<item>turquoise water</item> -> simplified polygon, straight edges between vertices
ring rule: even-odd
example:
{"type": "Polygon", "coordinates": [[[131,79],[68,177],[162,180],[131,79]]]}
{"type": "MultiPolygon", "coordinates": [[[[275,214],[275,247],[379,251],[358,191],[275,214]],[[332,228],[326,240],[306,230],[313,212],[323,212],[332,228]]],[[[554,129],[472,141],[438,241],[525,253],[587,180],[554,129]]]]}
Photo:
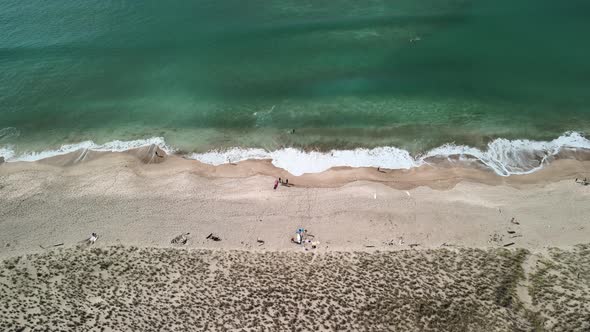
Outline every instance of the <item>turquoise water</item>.
{"type": "Polygon", "coordinates": [[[216,1],[54,0],[4,0],[0,4],[0,147],[9,146],[18,152],[49,149],[86,140],[101,142],[163,137],[169,145],[188,152],[240,146],[271,150],[286,147],[327,150],[361,147],[394,146],[416,153],[450,142],[480,147],[498,137],[550,140],[568,131],[590,132],[590,44],[585,39],[590,30],[590,1],[574,0],[564,2],[540,0],[488,1],[358,1],[338,0],[216,1]]]}

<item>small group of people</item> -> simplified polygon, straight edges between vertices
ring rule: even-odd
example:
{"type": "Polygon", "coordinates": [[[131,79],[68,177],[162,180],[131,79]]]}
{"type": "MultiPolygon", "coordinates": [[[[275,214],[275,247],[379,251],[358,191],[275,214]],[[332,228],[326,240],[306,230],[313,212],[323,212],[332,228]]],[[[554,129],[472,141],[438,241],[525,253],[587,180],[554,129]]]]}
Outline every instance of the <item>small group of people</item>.
{"type": "Polygon", "coordinates": [[[297,244],[302,244],[304,239],[304,235],[308,234],[307,233],[307,230],[303,228],[298,228],[294,237],[291,238],[291,242],[297,244]]]}
{"type": "Polygon", "coordinates": [[[587,178],[581,179],[576,178],[575,181],[576,183],[586,186],[590,185],[590,182],[587,181],[587,178]]]}
{"type": "Polygon", "coordinates": [[[287,179],[286,178],[284,182],[280,177],[276,180],[275,181],[273,189],[276,190],[279,184],[282,185],[287,186],[288,188],[289,184],[289,180],[287,179]]]}
{"type": "Polygon", "coordinates": [[[291,242],[299,245],[303,245],[306,251],[310,249],[315,249],[319,246],[320,242],[313,240],[314,236],[310,234],[309,235],[307,230],[303,228],[298,228],[294,237],[291,238],[291,242]]]}

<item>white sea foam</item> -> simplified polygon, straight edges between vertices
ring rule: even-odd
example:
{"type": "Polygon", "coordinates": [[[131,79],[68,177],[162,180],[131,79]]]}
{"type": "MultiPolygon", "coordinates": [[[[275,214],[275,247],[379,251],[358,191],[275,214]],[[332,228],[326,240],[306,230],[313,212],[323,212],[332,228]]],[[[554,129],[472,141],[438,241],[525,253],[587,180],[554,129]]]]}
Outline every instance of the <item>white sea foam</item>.
{"type": "Polygon", "coordinates": [[[381,147],[372,149],[334,150],[325,153],[316,151],[306,152],[298,149],[288,148],[272,151],[267,151],[260,149],[247,149],[235,148],[225,151],[214,151],[200,154],[196,153],[189,156],[189,158],[198,160],[204,163],[215,165],[252,159],[271,159],[273,164],[277,167],[282,168],[297,176],[306,173],[318,173],[329,169],[333,167],[343,166],[356,167],[383,167],[400,169],[401,168],[407,169],[418,165],[408,152],[394,147],[381,147]]]}
{"type": "Polygon", "coordinates": [[[0,156],[3,156],[8,162],[17,161],[36,161],[42,159],[65,154],[84,149],[95,151],[108,151],[119,152],[154,144],[157,145],[168,153],[175,151],[167,146],[163,138],[159,137],[152,137],[154,138],[126,141],[117,140],[101,144],[97,144],[92,141],[84,141],[79,143],[62,145],[60,148],[53,150],[47,150],[39,152],[29,152],[17,155],[12,147],[6,147],[0,148],[0,156]]]}
{"type": "Polygon", "coordinates": [[[407,169],[423,165],[429,158],[458,156],[462,159],[479,161],[487,166],[499,175],[505,176],[531,173],[541,168],[562,149],[590,149],[590,140],[577,133],[571,132],[551,141],[541,141],[497,139],[489,143],[486,150],[461,145],[447,144],[431,150],[426,153],[413,158],[408,151],[392,147],[381,147],[370,149],[340,150],[333,150],[329,152],[306,152],[293,148],[289,148],[272,151],[267,151],[260,149],[247,149],[235,148],[223,151],[213,151],[205,153],[196,153],[187,157],[209,164],[215,165],[252,159],[271,159],[274,165],[284,169],[297,176],[307,173],[318,173],[333,167],[343,166],[358,167],[379,167],[391,169],[407,169]]]}
{"type": "MultiPolygon", "coordinates": [[[[456,156],[464,160],[479,161],[501,176],[531,173],[540,169],[549,162],[563,149],[590,149],[590,140],[575,132],[570,132],[550,141],[510,140],[501,138],[490,142],[485,150],[462,145],[446,144],[415,157],[405,150],[393,147],[380,147],[371,149],[333,150],[329,152],[305,151],[293,148],[288,148],[272,151],[254,148],[250,149],[234,148],[222,151],[212,151],[204,153],[194,153],[186,157],[213,165],[217,165],[254,159],[270,159],[275,166],[286,170],[296,176],[308,173],[318,173],[338,166],[361,167],[378,167],[392,169],[407,169],[425,164],[432,158],[444,158],[456,156]]],[[[8,161],[34,161],[83,149],[99,151],[123,151],[153,144],[157,145],[168,153],[175,151],[160,136],[148,139],[129,141],[114,141],[103,144],[97,144],[91,141],[65,145],[55,150],[26,153],[17,155],[11,147],[0,147],[0,155],[8,161]]]]}
{"type": "Polygon", "coordinates": [[[590,140],[575,132],[569,132],[551,141],[511,140],[500,138],[489,143],[486,150],[482,150],[468,146],[449,144],[433,149],[420,158],[422,161],[428,157],[447,156],[451,156],[455,155],[478,160],[493,170],[499,175],[505,176],[521,174],[528,174],[540,169],[563,149],[590,149],[590,140]]]}
{"type": "Polygon", "coordinates": [[[2,146],[2,142],[6,142],[6,140],[14,137],[18,137],[20,135],[20,131],[17,128],[11,127],[0,128],[0,157],[2,157],[7,160],[13,157],[14,155],[14,151],[11,145],[2,146]]]}
{"type": "Polygon", "coordinates": [[[7,147],[0,147],[0,157],[3,157],[5,160],[9,160],[14,157],[14,150],[9,146],[7,147]]]}

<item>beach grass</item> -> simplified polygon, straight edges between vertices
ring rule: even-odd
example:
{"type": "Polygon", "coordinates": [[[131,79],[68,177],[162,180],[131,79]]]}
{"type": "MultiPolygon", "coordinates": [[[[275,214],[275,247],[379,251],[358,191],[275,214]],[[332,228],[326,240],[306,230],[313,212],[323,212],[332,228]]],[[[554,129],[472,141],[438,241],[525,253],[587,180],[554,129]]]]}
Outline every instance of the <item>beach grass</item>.
{"type": "Polygon", "coordinates": [[[532,297],[539,312],[533,312],[524,306],[517,295],[516,288],[524,277],[523,262],[529,254],[526,250],[439,249],[386,252],[326,252],[322,253],[264,252],[167,248],[116,247],[58,250],[7,259],[2,262],[0,270],[0,286],[3,300],[0,309],[0,329],[10,331],[27,326],[32,330],[63,331],[115,331],[126,330],[149,331],[333,331],[352,330],[375,331],[503,331],[526,330],[545,326],[564,331],[582,327],[588,312],[588,247],[577,247],[574,251],[552,250],[547,263],[530,276],[532,297]],[[563,322],[561,328],[543,323],[552,320],[563,322]],[[582,287],[576,276],[583,279],[582,287]]]}
{"type": "Polygon", "coordinates": [[[533,304],[545,320],[545,326],[549,329],[555,331],[590,331],[590,244],[576,245],[572,250],[566,250],[555,248],[549,249],[549,254],[538,261],[537,267],[530,276],[529,292],[531,295],[533,304]]]}

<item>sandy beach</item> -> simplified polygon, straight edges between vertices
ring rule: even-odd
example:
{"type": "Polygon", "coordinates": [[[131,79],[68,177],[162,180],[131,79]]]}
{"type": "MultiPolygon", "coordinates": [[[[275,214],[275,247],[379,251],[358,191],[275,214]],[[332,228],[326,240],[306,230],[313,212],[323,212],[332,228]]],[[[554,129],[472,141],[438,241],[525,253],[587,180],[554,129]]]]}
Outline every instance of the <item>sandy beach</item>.
{"type": "Polygon", "coordinates": [[[579,38],[590,30],[589,0],[447,1],[100,1],[8,1],[0,3],[0,332],[185,332],[189,331],[282,332],[398,331],[403,332],[504,332],[527,331],[590,332],[590,96],[588,89],[590,45],[579,38]]]}
{"type": "Polygon", "coordinates": [[[62,242],[68,248],[96,231],[100,236],[97,246],[121,244],[145,247],[166,247],[176,235],[190,232],[186,247],[265,250],[302,250],[289,242],[296,229],[302,227],[312,232],[320,243],[319,250],[393,250],[409,248],[437,248],[442,246],[497,247],[513,242],[512,247],[536,250],[550,246],[565,247],[586,242],[590,235],[590,186],[575,184],[574,178],[590,177],[590,161],[557,160],[546,168],[530,175],[501,177],[482,169],[453,167],[423,167],[414,169],[379,172],[375,169],[334,169],[323,173],[292,177],[266,161],[249,161],[215,167],[174,156],[156,157],[153,149],[145,148],[126,153],[85,152],[85,161],[74,163],[82,152],[56,157],[33,163],[6,163],[0,166],[0,244],[3,257],[38,251],[43,247],[62,242]],[[272,189],[277,177],[288,178],[292,186],[272,189]],[[223,241],[214,242],[204,239],[210,233],[216,233],[223,241]]]}
{"type": "MultiPolygon", "coordinates": [[[[570,327],[579,325],[590,311],[588,305],[590,281],[582,275],[590,268],[586,246],[590,237],[590,187],[575,183],[574,178],[590,177],[590,161],[567,159],[557,160],[544,169],[530,175],[501,177],[479,167],[459,167],[446,163],[406,170],[390,170],[339,168],[322,173],[293,177],[266,161],[249,161],[215,167],[164,153],[153,146],[122,153],[81,151],[32,163],[5,163],[0,165],[0,258],[5,259],[0,279],[9,297],[29,299],[35,286],[23,280],[39,280],[53,295],[45,300],[61,309],[51,314],[19,309],[23,303],[11,305],[1,326],[14,327],[34,321],[42,325],[56,315],[83,317],[74,324],[54,325],[67,329],[115,331],[123,327],[149,329],[140,315],[152,316],[154,307],[144,308],[134,319],[116,314],[114,319],[96,318],[91,322],[75,311],[59,289],[71,285],[83,293],[102,287],[129,288],[137,277],[118,271],[120,277],[101,284],[101,279],[84,284],[72,281],[87,278],[114,278],[115,272],[108,270],[113,261],[162,279],[164,292],[189,294],[188,285],[204,282],[212,288],[211,298],[226,297],[235,292],[235,279],[253,281],[251,294],[254,307],[262,305],[267,288],[279,282],[287,295],[295,285],[278,281],[296,277],[287,266],[317,264],[303,275],[319,272],[324,277],[301,279],[299,283],[326,284],[325,300],[337,293],[334,278],[344,277],[343,292],[358,286],[365,296],[346,302],[335,302],[334,317],[325,318],[310,293],[294,298],[294,307],[286,306],[279,311],[255,312],[244,321],[231,307],[242,297],[233,298],[224,310],[195,313],[213,304],[190,306],[196,299],[184,298],[190,319],[166,329],[158,324],[181,320],[182,316],[159,316],[151,329],[173,331],[184,326],[192,330],[252,330],[263,325],[269,330],[401,330],[477,330],[493,321],[498,332],[541,325],[548,330],[562,330],[556,322],[569,316],[570,327]],[[370,295],[378,296],[379,278],[395,269],[405,277],[397,281],[387,279],[391,288],[375,304],[370,295]],[[290,241],[298,228],[307,228],[318,248],[296,245],[290,241]],[[234,270],[239,265],[267,267],[280,279],[253,282],[262,271],[234,270]],[[227,288],[217,288],[221,279],[206,279],[225,263],[232,266],[227,288]],[[305,327],[293,327],[298,318],[285,312],[310,308],[305,327]],[[560,282],[557,297],[550,297],[545,278],[553,273],[560,282]],[[434,267],[427,262],[473,261],[448,273],[441,264],[434,267]],[[467,282],[459,295],[448,289],[438,296],[430,287],[437,283],[443,290],[458,282],[467,282]],[[409,290],[408,307],[398,308],[396,287],[409,290]],[[292,186],[272,187],[277,177],[288,178],[292,186]],[[466,321],[447,320],[459,311],[474,319],[466,321]],[[455,310],[445,311],[450,298],[462,298],[455,310]],[[563,310],[551,303],[564,300],[576,302],[563,310]],[[481,301],[481,311],[465,312],[473,303],[469,301],[481,301]],[[94,245],[83,244],[93,231],[99,235],[94,245]],[[171,240],[184,233],[186,244],[171,244],[171,240]],[[214,319],[206,325],[189,325],[197,319],[214,319]],[[386,308],[389,302],[391,315],[383,317],[378,308],[386,308]],[[343,270],[363,271],[366,263],[371,269],[346,276],[343,270]],[[73,262],[89,260],[90,270],[73,262]],[[178,257],[168,265],[164,253],[178,257]],[[180,275],[189,278],[178,285],[174,282],[180,275]],[[342,257],[345,263],[334,264],[333,257],[342,257]],[[169,266],[165,271],[151,271],[157,266],[169,266]],[[426,314],[424,305],[439,308],[426,314]],[[206,239],[211,233],[221,241],[206,239]],[[365,307],[372,316],[361,316],[365,307]],[[64,262],[61,268],[54,267],[55,262],[64,262]],[[414,317],[409,322],[399,317],[414,317]],[[372,280],[366,285],[358,280],[372,280]]],[[[109,302],[104,295],[85,295],[74,301],[89,315],[102,304],[111,311],[123,303],[168,301],[138,294],[119,294],[122,302],[109,302]]],[[[148,278],[136,284],[146,291],[154,281],[148,278]]],[[[129,305],[127,312],[135,313],[138,307],[129,305]]],[[[33,308],[42,305],[31,298],[33,308]]]]}

